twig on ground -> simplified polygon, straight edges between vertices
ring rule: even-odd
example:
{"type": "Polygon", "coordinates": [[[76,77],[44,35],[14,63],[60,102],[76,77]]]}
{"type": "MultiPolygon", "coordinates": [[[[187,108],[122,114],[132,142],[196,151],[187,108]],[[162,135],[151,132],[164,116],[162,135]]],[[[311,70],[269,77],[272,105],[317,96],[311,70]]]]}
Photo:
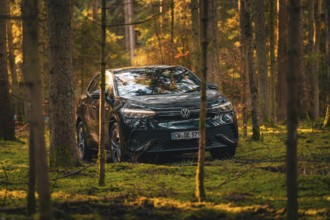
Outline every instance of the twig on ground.
{"type": "Polygon", "coordinates": [[[52,181],[57,181],[55,180],[61,179],[77,174],[86,169],[96,164],[94,163],[92,163],[80,169],[67,174],[56,178],[52,179],[52,181]]]}

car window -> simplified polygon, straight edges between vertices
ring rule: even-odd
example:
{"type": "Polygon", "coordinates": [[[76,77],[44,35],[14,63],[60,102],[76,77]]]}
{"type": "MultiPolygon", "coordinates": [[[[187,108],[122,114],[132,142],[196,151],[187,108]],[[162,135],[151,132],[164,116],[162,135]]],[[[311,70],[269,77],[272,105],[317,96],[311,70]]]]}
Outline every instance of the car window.
{"type": "Polygon", "coordinates": [[[90,94],[91,93],[97,90],[98,90],[100,81],[100,75],[96,75],[98,76],[95,76],[87,90],[90,94]]]}
{"type": "Polygon", "coordinates": [[[199,79],[188,70],[184,68],[180,67],[172,67],[168,68],[147,68],[131,69],[119,71],[114,73],[117,91],[120,96],[128,96],[149,95],[172,94],[189,92],[198,91],[200,87],[200,83],[199,79]]]}

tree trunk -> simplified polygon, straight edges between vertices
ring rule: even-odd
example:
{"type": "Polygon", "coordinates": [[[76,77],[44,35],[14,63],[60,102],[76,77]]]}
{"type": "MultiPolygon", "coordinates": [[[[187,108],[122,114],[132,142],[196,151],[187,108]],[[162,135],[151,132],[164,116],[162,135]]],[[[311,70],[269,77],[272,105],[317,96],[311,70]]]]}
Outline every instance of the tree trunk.
{"type": "Polygon", "coordinates": [[[244,25],[244,35],[246,43],[246,54],[245,56],[247,60],[247,70],[249,78],[250,90],[251,95],[252,121],[252,140],[258,141],[260,138],[260,130],[258,116],[258,91],[256,86],[254,77],[255,75],[254,65],[253,46],[252,23],[250,14],[251,10],[250,0],[245,0],[244,5],[243,11],[244,19],[243,17],[244,25]]]}
{"type": "Polygon", "coordinates": [[[319,68],[321,56],[320,55],[320,51],[321,25],[321,12],[322,0],[317,0],[316,14],[315,17],[315,30],[314,34],[315,34],[314,40],[315,38],[314,47],[314,52],[316,57],[315,62],[314,70],[312,73],[312,91],[313,97],[312,95],[313,105],[313,118],[318,120],[319,116],[319,107],[320,103],[319,98],[319,68]]]}
{"type": "Polygon", "coordinates": [[[244,138],[248,137],[247,136],[247,127],[248,119],[247,104],[248,106],[247,99],[247,89],[248,91],[247,84],[248,86],[247,77],[247,68],[246,49],[245,31],[244,18],[244,12],[243,8],[245,7],[244,4],[245,0],[238,0],[239,2],[239,7],[240,27],[240,73],[242,88],[241,95],[242,105],[243,105],[242,109],[243,137],[244,138]]]}
{"type": "MultiPolygon", "coordinates": [[[[298,91],[299,101],[298,114],[300,118],[305,119],[309,117],[309,113],[311,108],[310,103],[308,98],[309,94],[309,82],[307,77],[306,76],[305,66],[303,61],[299,63],[300,65],[299,70],[300,68],[300,76],[298,79],[298,91]]],[[[300,44],[301,44],[298,48],[299,57],[304,57],[304,50],[303,31],[304,25],[303,18],[303,13],[300,13],[301,18],[299,19],[302,20],[298,23],[302,26],[299,29],[300,33],[299,38],[295,40],[300,44]]]]}
{"type": "MultiPolygon", "coordinates": [[[[130,25],[128,26],[129,36],[130,54],[130,64],[133,65],[134,54],[135,44],[135,38],[134,25],[130,25]]],[[[133,21],[133,1],[131,0],[127,0],[127,5],[128,19],[128,23],[132,23],[133,21]]]]}
{"type": "Polygon", "coordinates": [[[174,0],[170,0],[171,12],[171,30],[170,34],[171,40],[171,56],[170,60],[172,61],[169,63],[173,65],[175,62],[175,56],[174,52],[175,54],[174,43],[174,13],[175,5],[174,0]]]}
{"type": "Polygon", "coordinates": [[[212,81],[216,82],[219,86],[220,90],[222,90],[222,80],[220,74],[219,58],[218,35],[218,30],[217,23],[218,19],[217,14],[217,0],[209,0],[208,9],[208,14],[209,20],[207,28],[208,34],[207,33],[208,49],[207,58],[208,62],[207,63],[208,75],[211,81],[212,81]]]}
{"type": "Polygon", "coordinates": [[[287,62],[287,0],[279,0],[278,27],[278,63],[277,86],[277,95],[276,99],[277,105],[277,121],[282,121],[286,120],[286,112],[287,88],[286,84],[287,62]]]}
{"type": "Polygon", "coordinates": [[[265,27],[264,21],[265,23],[264,8],[264,0],[254,0],[254,11],[255,28],[256,52],[258,76],[258,85],[259,107],[260,116],[259,118],[261,124],[265,123],[269,123],[271,121],[270,116],[270,99],[269,90],[268,67],[267,59],[265,27]]]}
{"type": "Polygon", "coordinates": [[[71,167],[77,164],[78,160],[75,140],[74,99],[73,78],[72,69],[71,46],[71,31],[70,27],[71,17],[71,5],[70,1],[62,0],[47,0],[48,18],[49,44],[50,73],[50,111],[49,113],[50,117],[49,121],[50,129],[50,147],[51,153],[50,157],[51,166],[58,167],[71,167]]]}
{"type": "Polygon", "coordinates": [[[270,35],[269,33],[270,46],[270,50],[269,55],[270,53],[270,100],[271,118],[272,122],[276,122],[276,76],[275,63],[276,65],[275,56],[275,27],[276,7],[276,0],[270,0],[270,12],[269,25],[269,29],[270,35]]]}
{"type": "MultiPolygon", "coordinates": [[[[15,140],[15,130],[14,117],[12,109],[12,106],[9,93],[8,66],[7,68],[7,46],[6,42],[7,38],[6,29],[6,19],[0,19],[0,77],[0,133],[0,139],[9,140],[15,140]]],[[[7,0],[0,0],[0,5],[2,5],[0,8],[0,16],[6,16],[6,10],[7,0]]]]}
{"type": "Polygon", "coordinates": [[[287,171],[286,181],[287,187],[287,220],[293,220],[298,219],[298,203],[297,199],[298,195],[297,182],[297,134],[298,118],[299,98],[298,81],[301,76],[301,67],[303,64],[303,57],[300,51],[302,46],[301,23],[302,14],[301,5],[301,0],[289,0],[288,11],[288,61],[287,84],[288,91],[287,114],[288,118],[287,119],[287,155],[286,159],[287,171]]]}
{"type": "Polygon", "coordinates": [[[199,135],[200,135],[199,139],[198,160],[197,168],[196,173],[196,190],[195,194],[198,201],[200,202],[205,201],[206,197],[204,185],[204,171],[205,159],[206,137],[206,114],[207,102],[206,93],[207,67],[207,55],[208,47],[207,49],[208,41],[208,34],[207,30],[208,22],[208,0],[200,0],[200,5],[201,27],[201,69],[202,73],[201,82],[201,107],[199,123],[199,135]]]}
{"type": "Polygon", "coordinates": [[[327,59],[326,66],[327,73],[326,76],[326,111],[324,120],[323,125],[324,129],[326,127],[330,127],[330,3],[329,1],[325,1],[326,5],[326,49],[326,61],[327,59]]]}
{"type": "MultiPolygon", "coordinates": [[[[15,65],[15,61],[14,48],[13,41],[12,26],[11,21],[9,18],[6,23],[7,27],[7,33],[8,51],[8,60],[12,84],[16,88],[17,84],[18,85],[16,68],[15,65]]],[[[7,15],[11,15],[10,10],[10,2],[11,1],[7,0],[6,9],[6,13],[7,15]]]]}
{"type": "MultiPolygon", "coordinates": [[[[164,64],[164,57],[163,53],[162,44],[160,36],[160,30],[158,28],[159,25],[155,18],[153,21],[155,32],[158,42],[159,51],[161,59],[161,64],[164,64]]],[[[152,5],[153,13],[155,14],[157,13],[156,9],[157,9],[154,5],[153,3],[152,5]]]]}
{"type": "Polygon", "coordinates": [[[99,115],[99,149],[98,153],[99,171],[99,185],[104,187],[105,183],[105,163],[106,159],[105,148],[105,144],[104,140],[105,134],[105,92],[104,94],[105,88],[105,68],[106,64],[105,59],[105,53],[106,31],[106,1],[102,0],[102,10],[101,8],[102,13],[101,22],[102,26],[101,33],[101,57],[100,55],[101,63],[101,67],[100,94],[99,115]]]}
{"type": "MultiPolygon", "coordinates": [[[[310,0],[309,2],[308,0],[308,41],[307,48],[308,56],[306,68],[306,73],[308,77],[309,80],[312,81],[313,76],[315,73],[315,62],[314,43],[314,36],[315,14],[314,16],[315,7],[314,9],[315,2],[314,0],[310,0]]],[[[310,98],[307,100],[311,103],[309,105],[314,103],[313,98],[312,90],[308,93],[310,94],[308,98],[310,98]]]]}
{"type": "MultiPolygon", "coordinates": [[[[38,1],[34,0],[25,0],[22,4],[22,16],[23,14],[25,24],[23,24],[25,41],[24,49],[25,55],[24,61],[27,61],[24,65],[24,73],[31,99],[31,105],[30,124],[31,128],[30,145],[35,147],[35,158],[39,158],[35,162],[39,199],[39,219],[52,219],[48,172],[47,158],[44,135],[44,123],[42,101],[42,92],[40,74],[40,70],[38,48],[38,1]]],[[[33,163],[33,158],[31,158],[29,163],[33,163]]],[[[33,179],[33,176],[29,177],[33,179]]]]}
{"type": "Polygon", "coordinates": [[[92,3],[93,20],[93,21],[97,21],[98,15],[99,0],[93,0],[92,3]]]}
{"type": "Polygon", "coordinates": [[[200,27],[199,19],[198,4],[198,0],[191,0],[191,9],[192,29],[192,36],[193,40],[192,44],[193,55],[192,53],[193,59],[193,68],[192,68],[195,73],[200,74],[200,67],[199,69],[200,63],[200,33],[199,35],[200,27]]]}

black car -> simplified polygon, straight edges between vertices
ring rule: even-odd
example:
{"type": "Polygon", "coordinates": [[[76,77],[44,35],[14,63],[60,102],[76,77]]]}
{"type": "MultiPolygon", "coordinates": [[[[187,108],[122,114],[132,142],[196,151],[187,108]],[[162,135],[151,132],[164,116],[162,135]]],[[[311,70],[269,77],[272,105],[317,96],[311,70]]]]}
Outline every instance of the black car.
{"type": "MultiPolygon", "coordinates": [[[[200,79],[186,68],[179,66],[154,66],[134,67],[106,70],[106,76],[105,107],[106,129],[106,149],[110,154],[110,159],[114,162],[124,161],[130,155],[142,153],[181,152],[198,151],[200,101],[200,79]]],[[[210,84],[207,90],[207,119],[206,123],[207,145],[206,150],[210,151],[213,158],[232,157],[235,153],[238,141],[238,133],[235,113],[231,103],[217,91],[217,86],[210,84]]],[[[100,75],[96,74],[90,83],[85,93],[81,96],[77,109],[77,131],[78,147],[81,159],[89,159],[91,149],[97,150],[99,101],[100,94],[99,87],[100,75]]]]}

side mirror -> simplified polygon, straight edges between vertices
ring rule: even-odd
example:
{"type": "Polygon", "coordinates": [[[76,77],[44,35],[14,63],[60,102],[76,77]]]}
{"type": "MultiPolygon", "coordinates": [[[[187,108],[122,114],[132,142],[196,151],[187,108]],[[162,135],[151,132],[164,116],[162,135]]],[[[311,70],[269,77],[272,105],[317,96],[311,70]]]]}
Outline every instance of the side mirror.
{"type": "Polygon", "coordinates": [[[213,83],[208,83],[207,86],[207,88],[211,90],[215,90],[218,91],[218,85],[213,83]]]}
{"type": "Polygon", "coordinates": [[[97,90],[95,91],[94,91],[91,93],[90,94],[93,99],[99,99],[100,97],[100,92],[101,91],[97,90]]]}
{"type": "Polygon", "coordinates": [[[106,90],[105,94],[105,98],[109,103],[113,103],[114,99],[114,94],[112,90],[111,89],[107,89],[109,90],[106,90]]]}

